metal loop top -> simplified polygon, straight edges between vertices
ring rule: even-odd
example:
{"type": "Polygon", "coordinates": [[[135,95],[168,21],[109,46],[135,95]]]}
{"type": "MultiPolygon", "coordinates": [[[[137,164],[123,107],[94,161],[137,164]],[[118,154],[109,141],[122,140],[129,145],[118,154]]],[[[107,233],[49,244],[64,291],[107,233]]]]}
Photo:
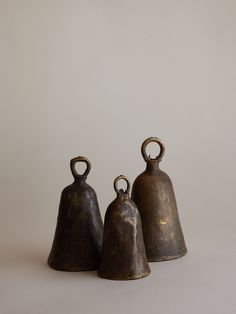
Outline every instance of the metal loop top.
{"type": "Polygon", "coordinates": [[[82,177],[83,176],[87,177],[87,176],[89,173],[91,169],[91,165],[90,161],[85,157],[80,156],[73,158],[70,162],[70,166],[72,174],[75,179],[78,178],[82,177]],[[77,162],[83,162],[85,163],[87,167],[84,173],[83,174],[79,174],[76,169],[75,166],[77,162]]]}
{"type": "Polygon", "coordinates": [[[114,181],[114,188],[117,194],[119,193],[120,189],[118,189],[118,181],[123,180],[125,180],[127,184],[127,189],[126,187],[125,193],[128,194],[130,193],[130,183],[127,177],[123,175],[121,175],[117,177],[114,181]]]}
{"type": "Polygon", "coordinates": [[[165,151],[165,147],[164,144],[159,138],[155,137],[151,137],[147,139],[143,142],[141,149],[141,152],[143,157],[146,162],[150,160],[156,160],[160,162],[161,161],[163,156],[164,156],[165,151]],[[157,158],[152,158],[149,156],[147,154],[146,150],[146,146],[152,142],[153,142],[157,143],[160,147],[160,152],[158,156],[155,157],[157,158]]]}

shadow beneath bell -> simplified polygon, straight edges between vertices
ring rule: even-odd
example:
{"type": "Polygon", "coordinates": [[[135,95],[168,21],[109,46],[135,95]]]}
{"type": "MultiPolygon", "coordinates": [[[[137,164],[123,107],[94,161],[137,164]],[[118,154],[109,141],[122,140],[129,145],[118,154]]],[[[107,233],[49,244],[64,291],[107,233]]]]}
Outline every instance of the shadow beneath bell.
{"type": "Polygon", "coordinates": [[[23,270],[24,269],[41,269],[42,272],[43,268],[46,272],[46,273],[50,272],[50,273],[54,278],[54,275],[61,275],[58,277],[66,277],[78,279],[78,277],[83,278],[98,278],[97,274],[97,270],[79,271],[64,271],[52,269],[47,263],[48,255],[48,251],[40,249],[38,250],[26,250],[15,247],[16,248],[6,249],[1,251],[3,258],[0,259],[0,267],[11,269],[19,268],[23,270]]]}
{"type": "Polygon", "coordinates": [[[67,274],[72,277],[76,277],[77,280],[79,278],[77,277],[84,278],[98,278],[97,271],[98,270],[87,270],[85,271],[72,271],[74,272],[60,271],[61,272],[62,272],[66,274],[67,274]]]}
{"type": "Polygon", "coordinates": [[[84,277],[97,277],[97,270],[77,271],[69,271],[59,270],[52,268],[48,265],[48,252],[34,251],[29,251],[22,254],[21,259],[28,262],[29,263],[40,266],[47,269],[47,270],[52,272],[52,274],[58,274],[69,277],[79,277],[77,276],[84,277]]]}
{"type": "Polygon", "coordinates": [[[86,278],[94,278],[98,277],[97,272],[97,270],[91,270],[75,271],[71,271],[59,270],[52,268],[46,263],[47,268],[51,271],[58,274],[65,275],[68,277],[79,278],[77,277],[86,278]]]}

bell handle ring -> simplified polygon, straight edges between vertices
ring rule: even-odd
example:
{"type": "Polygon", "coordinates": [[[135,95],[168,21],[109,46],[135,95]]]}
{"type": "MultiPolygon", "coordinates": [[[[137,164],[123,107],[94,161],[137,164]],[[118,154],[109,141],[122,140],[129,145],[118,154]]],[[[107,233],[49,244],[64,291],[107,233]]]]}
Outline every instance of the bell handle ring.
{"type": "Polygon", "coordinates": [[[70,167],[72,174],[75,180],[76,179],[83,177],[87,177],[91,169],[91,164],[89,160],[85,157],[79,156],[72,159],[71,159],[70,163],[70,167]],[[75,166],[77,162],[81,162],[85,163],[87,167],[86,168],[85,172],[83,174],[79,174],[76,169],[75,166]]]}
{"type": "Polygon", "coordinates": [[[161,161],[163,157],[165,152],[165,148],[164,144],[159,138],[155,137],[151,137],[147,139],[143,142],[143,143],[141,147],[141,152],[144,159],[147,162],[151,160],[157,160],[159,162],[161,161]],[[157,143],[160,147],[160,150],[159,155],[154,158],[151,158],[150,155],[148,157],[146,150],[147,145],[152,142],[153,142],[157,143]]]}
{"type": "Polygon", "coordinates": [[[127,177],[123,175],[121,175],[117,177],[114,181],[114,189],[118,195],[120,190],[118,188],[118,181],[122,180],[126,181],[127,185],[127,187],[125,191],[125,193],[129,195],[130,191],[130,183],[127,177]]]}

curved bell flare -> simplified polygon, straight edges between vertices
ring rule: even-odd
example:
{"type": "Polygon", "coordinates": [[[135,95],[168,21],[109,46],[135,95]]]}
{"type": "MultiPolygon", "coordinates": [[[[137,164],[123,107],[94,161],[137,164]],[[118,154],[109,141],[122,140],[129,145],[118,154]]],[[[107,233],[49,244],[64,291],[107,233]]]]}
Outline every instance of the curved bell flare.
{"type": "Polygon", "coordinates": [[[165,149],[164,145],[161,140],[155,137],[151,137],[144,141],[141,149],[143,157],[147,164],[145,171],[138,176],[134,182],[132,190],[132,198],[139,210],[142,222],[142,226],[146,250],[148,261],[162,261],[175,259],[187,254],[184,238],[179,219],[175,196],[171,181],[168,175],[159,169],[159,163],[164,155],[165,149]],[[146,145],[152,142],[154,142],[160,145],[160,153],[156,158],[152,159],[146,154],[146,145]]]}
{"type": "Polygon", "coordinates": [[[91,167],[91,165],[87,158],[83,157],[78,157],[71,160],[71,170],[75,180],[72,184],[66,187],[62,192],[56,229],[52,248],[48,259],[48,263],[51,268],[64,271],[77,271],[97,269],[100,260],[102,245],[102,236],[103,226],[96,194],[92,187],[86,183],[86,179],[91,167]],[[78,162],[86,162],[87,168],[83,175],[79,175],[75,168],[75,164],[78,162]]]}
{"type": "Polygon", "coordinates": [[[136,206],[129,196],[130,185],[128,180],[125,176],[120,176],[115,179],[114,184],[115,191],[117,192],[117,197],[108,207],[105,217],[102,255],[100,265],[98,271],[99,276],[106,279],[119,280],[128,280],[141,278],[150,275],[150,269],[147,260],[143,238],[140,215],[136,206]],[[117,185],[118,181],[122,179],[125,180],[128,186],[126,191],[118,190],[117,185]]]}

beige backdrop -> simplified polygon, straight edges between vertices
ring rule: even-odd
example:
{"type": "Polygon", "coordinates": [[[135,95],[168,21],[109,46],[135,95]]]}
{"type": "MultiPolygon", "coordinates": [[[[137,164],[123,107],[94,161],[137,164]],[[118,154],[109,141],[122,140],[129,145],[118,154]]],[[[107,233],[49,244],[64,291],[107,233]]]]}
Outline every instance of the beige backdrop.
{"type": "MultiPolygon", "coordinates": [[[[235,168],[236,104],[236,2],[232,0],[181,0],[177,1],[111,0],[67,0],[0,0],[0,107],[0,136],[1,152],[0,177],[0,313],[5,314],[78,314],[154,313],[163,314],[234,314],[236,310],[235,291],[236,239],[235,226],[236,214],[235,201],[236,173],[235,168]],[[114,197],[113,180],[118,174],[126,174],[132,182],[145,166],[140,153],[140,144],[148,136],[159,136],[166,144],[166,153],[161,166],[171,177],[174,185],[182,224],[189,252],[186,257],[172,262],[151,264],[152,274],[146,279],[127,282],[113,282],[97,278],[95,272],[79,273],[66,273],[50,270],[45,264],[54,233],[61,189],[72,182],[69,166],[69,159],[82,154],[91,160],[92,170],[87,182],[97,190],[102,216],[114,197]]],[[[155,155],[155,147],[149,150],[155,155]]]]}

